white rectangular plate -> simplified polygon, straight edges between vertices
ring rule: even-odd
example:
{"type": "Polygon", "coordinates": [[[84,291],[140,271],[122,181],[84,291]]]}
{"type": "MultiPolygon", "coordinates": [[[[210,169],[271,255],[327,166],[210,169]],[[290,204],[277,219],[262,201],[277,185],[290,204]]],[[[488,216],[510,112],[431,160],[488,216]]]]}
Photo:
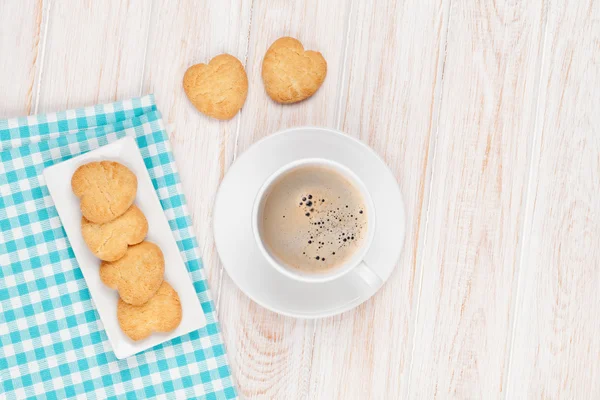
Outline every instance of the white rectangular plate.
{"type": "Polygon", "coordinates": [[[122,359],[179,336],[183,335],[206,325],[205,317],[195,290],[174,238],[136,142],[132,137],[126,137],[115,142],[64,162],[46,168],[43,173],[46,183],[88,287],[116,357],[122,359]],[[126,166],[138,177],[138,188],[135,204],[142,210],[148,220],[149,228],[147,240],[156,244],[161,248],[165,259],[165,279],[177,292],[181,300],[183,316],[179,327],[170,333],[154,333],[146,339],[135,342],[128,338],[120,329],[117,318],[117,309],[118,295],[116,291],[109,288],[102,283],[99,274],[100,261],[88,249],[81,235],[81,215],[79,199],[72,192],[70,183],[72,175],[79,166],[89,162],[104,160],[116,161],[126,166]]]}

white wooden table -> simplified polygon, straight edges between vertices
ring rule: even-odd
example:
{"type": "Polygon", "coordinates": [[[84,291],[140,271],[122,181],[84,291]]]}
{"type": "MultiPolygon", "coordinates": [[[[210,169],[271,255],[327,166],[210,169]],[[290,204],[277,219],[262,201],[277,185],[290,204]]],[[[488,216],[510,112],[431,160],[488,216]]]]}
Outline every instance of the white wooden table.
{"type": "Polygon", "coordinates": [[[557,398],[600,399],[600,0],[529,0],[336,0],[72,1],[56,0],[22,1],[0,0],[0,118],[45,112],[117,100],[153,92],[164,117],[173,129],[170,137],[199,240],[239,393],[250,398],[306,399],[557,398]],[[214,246],[211,223],[212,204],[218,185],[232,162],[253,142],[280,129],[300,125],[321,125],[340,129],[372,146],[394,171],[406,200],[408,224],[403,256],[387,285],[363,306],[337,317],[314,321],[295,320],[269,313],[246,298],[223,271],[214,246]],[[321,50],[328,62],[328,76],[322,88],[308,102],[280,107],[266,97],[260,77],[261,60],[268,46],[283,34],[297,37],[310,49],[321,50]],[[187,67],[225,51],[244,62],[251,86],[244,109],[232,121],[220,122],[201,116],[187,101],[180,82],[187,67]]]}

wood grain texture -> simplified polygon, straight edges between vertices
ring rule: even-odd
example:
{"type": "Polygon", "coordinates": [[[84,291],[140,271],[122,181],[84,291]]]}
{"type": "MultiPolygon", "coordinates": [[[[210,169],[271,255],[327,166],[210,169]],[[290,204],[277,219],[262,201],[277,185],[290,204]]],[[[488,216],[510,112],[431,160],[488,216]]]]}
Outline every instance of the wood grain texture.
{"type": "Polygon", "coordinates": [[[502,398],[510,343],[511,299],[515,292],[516,272],[525,206],[525,197],[531,133],[533,126],[543,24],[543,6],[538,2],[453,1],[451,3],[438,130],[435,139],[427,226],[419,261],[423,269],[408,398],[502,398]]]}
{"type": "Polygon", "coordinates": [[[345,62],[347,70],[343,85],[343,96],[339,128],[373,147],[391,168],[401,186],[407,214],[407,231],[403,253],[396,269],[382,290],[355,311],[317,322],[311,374],[309,399],[367,399],[402,398],[406,395],[411,355],[415,303],[418,294],[419,274],[416,261],[420,233],[425,229],[424,195],[429,188],[428,156],[431,136],[438,130],[436,118],[439,101],[441,67],[443,63],[447,15],[446,2],[440,0],[424,1],[403,1],[379,0],[374,2],[354,2],[350,19],[347,56],[345,62]]]}
{"type": "Polygon", "coordinates": [[[150,2],[131,2],[124,0],[115,0],[107,2],[53,1],[48,0],[49,12],[45,54],[39,96],[39,112],[48,112],[108,102],[138,96],[140,91],[148,31],[148,23],[150,15],[150,2]]]}
{"type": "MultiPolygon", "coordinates": [[[[316,0],[301,2],[292,2],[277,0],[254,0],[246,68],[250,84],[248,98],[241,112],[239,135],[228,142],[227,153],[232,154],[231,159],[240,154],[257,140],[286,127],[304,125],[335,126],[337,101],[342,70],[344,42],[347,20],[347,2],[343,0],[330,1],[316,0]],[[290,36],[298,38],[306,48],[322,52],[328,64],[328,73],[324,83],[314,96],[303,102],[291,105],[281,105],[272,101],[265,92],[261,77],[262,59],[270,44],[281,36],[290,36]]],[[[251,398],[306,398],[307,394],[314,327],[314,322],[282,317],[257,306],[242,293],[224,273],[219,308],[219,316],[225,337],[230,360],[242,395],[251,398]]]]}
{"type": "Polygon", "coordinates": [[[171,143],[202,255],[206,274],[216,302],[219,288],[221,269],[212,234],[212,209],[218,186],[232,160],[226,158],[225,145],[236,136],[239,114],[230,121],[219,121],[199,113],[187,99],[182,84],[184,74],[189,66],[199,63],[206,63],[217,54],[228,53],[244,62],[247,52],[251,2],[231,1],[213,2],[186,1],[175,4],[171,1],[154,1],[148,42],[143,93],[154,93],[159,109],[168,128],[171,143]]]}
{"type": "Polygon", "coordinates": [[[43,44],[41,40],[43,31],[43,15],[44,8],[41,0],[36,2],[15,2],[8,0],[2,0],[0,4],[0,61],[0,118],[5,118],[31,114],[35,108],[35,91],[37,87],[37,81],[39,66],[39,56],[43,44]]]}
{"type": "Polygon", "coordinates": [[[484,398],[600,398],[600,295],[600,95],[600,1],[388,0],[353,2],[348,0],[150,1],[0,0],[0,113],[1,117],[50,111],[112,101],[154,92],[168,129],[219,317],[234,377],[243,398],[293,399],[484,398]],[[217,255],[212,234],[212,207],[217,187],[232,162],[255,141],[285,127],[316,125],[338,128],[372,146],[392,169],[402,188],[407,212],[407,231],[402,258],[387,285],[363,306],[339,316],[317,321],[294,320],[270,313],[245,297],[224,272],[217,255]],[[285,106],[271,102],[260,80],[263,55],[272,42],[285,34],[300,39],[306,48],[321,51],[328,62],[328,77],[315,96],[302,103],[285,106]],[[234,120],[222,122],[203,117],[188,102],[180,83],[186,68],[225,51],[245,63],[250,85],[247,102],[234,120]]]}
{"type": "Polygon", "coordinates": [[[319,0],[309,0],[302,2],[289,2],[278,0],[254,0],[251,31],[249,40],[247,70],[250,86],[245,108],[241,113],[241,127],[235,149],[236,153],[240,154],[254,142],[279,130],[289,127],[304,125],[316,125],[335,127],[339,88],[343,67],[344,50],[349,4],[344,0],[327,1],[319,0]],[[295,37],[303,43],[305,50],[314,50],[322,53],[327,62],[327,76],[320,89],[309,100],[291,105],[281,105],[271,100],[265,92],[261,77],[262,61],[267,50],[274,41],[283,36],[295,37]]]}
{"type": "Polygon", "coordinates": [[[548,10],[547,32],[544,42],[537,124],[526,222],[514,339],[507,398],[600,399],[600,294],[600,98],[597,91],[600,86],[600,1],[584,1],[573,3],[551,1],[548,10]]]}

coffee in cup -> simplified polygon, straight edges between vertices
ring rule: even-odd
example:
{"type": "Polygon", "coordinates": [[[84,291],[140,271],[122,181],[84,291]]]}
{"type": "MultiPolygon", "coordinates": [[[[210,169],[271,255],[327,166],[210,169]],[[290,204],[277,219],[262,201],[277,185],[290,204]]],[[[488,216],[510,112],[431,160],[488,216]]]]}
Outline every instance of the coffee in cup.
{"type": "Polygon", "coordinates": [[[303,273],[313,274],[327,273],[344,265],[362,248],[367,237],[369,222],[368,208],[362,192],[343,174],[334,168],[321,164],[308,164],[299,166],[283,173],[272,182],[264,195],[263,204],[258,217],[258,227],[261,239],[266,249],[279,263],[303,273]]]}

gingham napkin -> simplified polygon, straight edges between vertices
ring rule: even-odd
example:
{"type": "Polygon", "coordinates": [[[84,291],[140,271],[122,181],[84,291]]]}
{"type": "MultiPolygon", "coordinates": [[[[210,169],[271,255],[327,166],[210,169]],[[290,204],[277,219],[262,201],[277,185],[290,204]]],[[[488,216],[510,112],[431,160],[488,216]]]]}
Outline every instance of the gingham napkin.
{"type": "Polygon", "coordinates": [[[231,399],[236,395],[198,250],[167,135],[152,95],[138,99],[44,115],[0,121],[0,375],[0,398],[17,399],[61,399],[73,397],[88,399],[196,398],[231,399]],[[124,360],[116,360],[42,176],[44,168],[119,139],[125,136],[136,138],[147,168],[197,292],[208,323],[205,328],[177,338],[124,360]]]}

